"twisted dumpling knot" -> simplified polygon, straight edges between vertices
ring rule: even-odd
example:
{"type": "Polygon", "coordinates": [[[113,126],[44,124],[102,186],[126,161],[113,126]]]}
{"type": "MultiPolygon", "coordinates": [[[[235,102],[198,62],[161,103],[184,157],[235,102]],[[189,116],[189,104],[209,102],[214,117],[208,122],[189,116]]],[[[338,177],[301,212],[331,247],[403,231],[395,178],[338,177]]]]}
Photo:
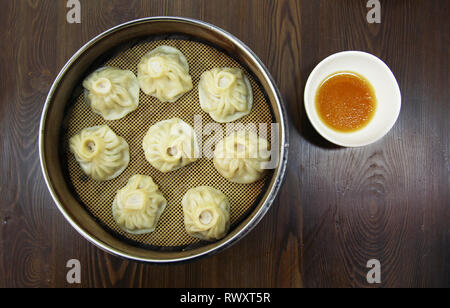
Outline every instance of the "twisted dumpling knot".
{"type": "Polygon", "coordinates": [[[230,205],[227,197],[220,191],[211,187],[205,186],[190,189],[184,196],[182,201],[185,227],[188,234],[199,239],[211,241],[221,239],[228,233],[230,226],[230,205]]]}
{"type": "Polygon", "coordinates": [[[216,145],[214,153],[214,165],[217,171],[223,176],[232,182],[243,184],[252,183],[262,178],[265,172],[265,168],[270,159],[270,153],[268,149],[268,144],[267,140],[258,137],[256,133],[244,131],[238,131],[223,139],[216,145]]]}
{"type": "Polygon", "coordinates": [[[234,121],[250,113],[253,102],[253,97],[250,83],[243,71],[237,68],[216,68],[202,74],[199,86],[199,93],[201,108],[211,116],[216,121],[221,123],[234,121]]]}
{"type": "Polygon", "coordinates": [[[162,172],[169,172],[183,167],[197,160],[199,156],[199,147],[197,138],[194,129],[188,124],[177,118],[163,121],[157,123],[150,128],[143,140],[143,146],[146,158],[152,166],[162,172]]]}
{"type": "Polygon", "coordinates": [[[189,73],[189,67],[186,58],[178,49],[168,46],[160,46],[143,57],[138,65],[138,78],[140,86],[144,93],[158,98],[162,102],[174,102],[187,92],[193,89],[192,79],[189,73]]]}
{"type": "Polygon", "coordinates": [[[105,67],[96,71],[83,81],[83,86],[85,89],[86,97],[92,109],[95,113],[99,114],[106,120],[117,120],[123,118],[129,113],[137,109],[139,102],[139,86],[137,78],[131,71],[110,67],[105,67]]]}
{"type": "Polygon", "coordinates": [[[136,234],[140,234],[153,232],[156,228],[159,219],[167,205],[167,201],[159,190],[157,185],[153,181],[151,177],[142,175],[135,175],[129,179],[128,183],[123,189],[119,190],[113,203],[113,215],[116,222],[122,229],[129,233],[136,234]]]}
{"type": "Polygon", "coordinates": [[[84,129],[77,135],[71,138],[69,142],[71,152],[75,155],[75,157],[83,171],[95,180],[100,181],[110,180],[120,175],[125,170],[129,163],[129,147],[126,141],[122,138],[118,136],[107,126],[98,126],[84,129]]]}

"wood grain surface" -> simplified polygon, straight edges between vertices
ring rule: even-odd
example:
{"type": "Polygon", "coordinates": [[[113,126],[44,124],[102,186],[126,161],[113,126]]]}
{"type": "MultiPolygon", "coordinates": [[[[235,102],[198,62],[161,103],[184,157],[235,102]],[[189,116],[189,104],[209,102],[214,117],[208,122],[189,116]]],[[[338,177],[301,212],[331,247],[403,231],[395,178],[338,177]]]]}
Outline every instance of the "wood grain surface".
{"type": "Polygon", "coordinates": [[[69,24],[66,20],[66,0],[1,0],[0,26],[0,287],[316,287],[449,287],[450,268],[449,251],[449,89],[449,1],[445,0],[382,0],[381,24],[367,24],[366,0],[81,0],[82,24],[69,24]],[[232,33],[248,45],[268,67],[282,92],[290,117],[290,153],[287,177],[278,199],[262,222],[246,237],[229,249],[214,256],[185,264],[155,266],[119,259],[104,252],[87,242],[64,220],[51,199],[41,174],[38,153],[38,132],[40,116],[46,95],[56,75],[73,53],[91,38],[113,26],[133,19],[157,15],[186,16],[210,22],[232,33]],[[310,71],[325,57],[343,50],[363,50],[380,57],[392,70],[400,85],[403,100],[400,118],[390,133],[380,141],[364,148],[347,149],[334,146],[323,139],[314,131],[305,114],[303,106],[303,90],[310,71]],[[81,260],[81,285],[69,285],[66,281],[66,262],[71,259],[81,260]],[[382,266],[382,284],[368,285],[366,262],[371,259],[379,259],[382,266]]]}

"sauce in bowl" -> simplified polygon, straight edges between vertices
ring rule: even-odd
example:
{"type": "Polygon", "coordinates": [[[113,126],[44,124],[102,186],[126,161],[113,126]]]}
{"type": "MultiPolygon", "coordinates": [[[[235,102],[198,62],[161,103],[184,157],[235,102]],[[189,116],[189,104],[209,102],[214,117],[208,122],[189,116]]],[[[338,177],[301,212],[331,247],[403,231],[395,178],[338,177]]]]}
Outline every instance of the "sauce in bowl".
{"type": "Polygon", "coordinates": [[[339,72],[329,76],[322,82],[317,91],[315,99],[316,107],[319,117],[323,123],[333,130],[341,132],[353,132],[364,128],[371,120],[375,113],[377,105],[377,101],[374,89],[367,79],[360,75],[353,72],[339,72]]]}

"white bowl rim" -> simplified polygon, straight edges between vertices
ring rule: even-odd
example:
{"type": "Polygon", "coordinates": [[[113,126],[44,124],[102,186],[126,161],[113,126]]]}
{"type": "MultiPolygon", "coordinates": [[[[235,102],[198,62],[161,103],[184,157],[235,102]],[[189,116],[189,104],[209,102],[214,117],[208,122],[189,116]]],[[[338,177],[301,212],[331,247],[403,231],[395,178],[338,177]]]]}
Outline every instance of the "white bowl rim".
{"type": "MultiPolygon", "coordinates": [[[[393,127],[397,121],[400,114],[402,100],[400,87],[392,71],[384,61],[372,54],[363,51],[352,50],[348,51],[344,51],[333,54],[321,61],[313,70],[309,76],[304,91],[304,106],[308,119],[318,133],[324,138],[330,142],[343,147],[361,147],[369,145],[378,141],[384,137],[393,127]],[[366,141],[362,143],[353,144],[340,141],[328,135],[312,118],[312,113],[316,113],[315,104],[308,104],[309,99],[308,94],[312,91],[317,91],[317,89],[313,89],[311,84],[314,76],[319,72],[321,68],[338,58],[344,56],[359,56],[368,57],[373,60],[385,70],[391,81],[398,98],[394,111],[394,115],[389,124],[384,127],[377,136],[377,137],[366,141]]],[[[341,133],[344,134],[352,134],[350,133],[341,133]]],[[[334,73],[331,71],[330,75],[334,73]]]]}

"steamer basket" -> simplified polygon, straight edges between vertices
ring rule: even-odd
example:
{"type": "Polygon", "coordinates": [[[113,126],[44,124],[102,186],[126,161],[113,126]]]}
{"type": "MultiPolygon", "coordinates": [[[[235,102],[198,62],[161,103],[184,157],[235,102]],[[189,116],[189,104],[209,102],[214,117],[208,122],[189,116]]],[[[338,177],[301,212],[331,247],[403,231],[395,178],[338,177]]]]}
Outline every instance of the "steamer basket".
{"type": "MultiPolygon", "coordinates": [[[[232,35],[212,25],[191,19],[168,17],[156,17],[133,21],[113,28],[96,37],[79,50],[63,68],[52,86],[46,101],[41,119],[40,136],[40,156],[42,170],[49,190],[60,211],[71,225],[88,240],[108,252],[122,257],[145,262],[164,263],[184,261],[212,254],[230,246],[243,237],[261,220],[275,199],[284,178],[287,163],[288,141],[287,120],[279,91],[266,68],[252,51],[232,35]],[[267,124],[271,142],[270,123],[279,124],[274,136],[278,141],[273,151],[278,153],[278,165],[261,180],[248,186],[230,183],[215,170],[211,159],[203,158],[185,168],[165,174],[153,169],[145,159],[141,144],[143,137],[150,126],[159,121],[175,117],[181,118],[193,126],[199,125],[197,115],[201,115],[202,126],[215,122],[199,107],[197,86],[201,73],[211,68],[227,66],[239,67],[245,71],[251,82],[254,95],[254,106],[251,114],[238,121],[244,124],[261,123],[267,124]],[[175,103],[164,104],[140,92],[140,107],[122,120],[106,121],[92,112],[86,103],[81,84],[88,74],[100,67],[107,65],[137,71],[137,63],[145,53],[160,45],[171,45],[181,50],[187,57],[195,88],[175,103]],[[85,176],[68,149],[68,139],[82,129],[106,123],[129,143],[131,160],[127,169],[117,179],[99,184],[85,176]],[[124,232],[112,220],[111,205],[117,190],[123,187],[131,176],[137,173],[151,175],[168,201],[168,205],[154,233],[143,235],[131,235],[124,232]],[[229,197],[231,204],[231,230],[225,238],[213,243],[200,241],[189,236],[184,229],[181,200],[185,192],[191,188],[199,185],[210,185],[222,191],[229,197]]],[[[203,135],[202,143],[208,139],[203,135]]]]}

